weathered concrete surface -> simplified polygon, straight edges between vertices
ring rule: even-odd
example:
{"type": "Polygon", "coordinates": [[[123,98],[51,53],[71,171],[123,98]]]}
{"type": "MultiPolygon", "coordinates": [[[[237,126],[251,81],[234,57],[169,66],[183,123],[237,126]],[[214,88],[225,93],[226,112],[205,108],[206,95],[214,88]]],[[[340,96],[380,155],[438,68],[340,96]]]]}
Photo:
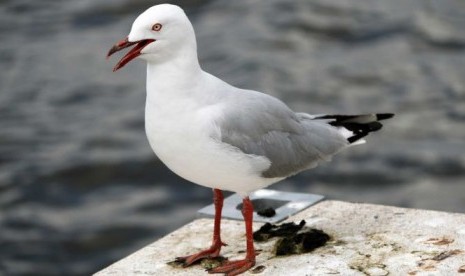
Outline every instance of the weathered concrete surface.
{"type": "MultiPolygon", "coordinates": [[[[321,229],[333,237],[327,245],[307,254],[276,258],[272,256],[272,250],[275,240],[264,243],[256,243],[256,249],[261,250],[257,258],[257,266],[262,265],[266,267],[261,275],[443,275],[459,275],[465,271],[465,215],[432,211],[399,208],[386,206],[328,201],[324,201],[287,220],[298,222],[303,219],[307,220],[307,225],[321,229]]],[[[200,265],[184,269],[169,267],[166,263],[178,256],[193,253],[209,245],[210,241],[213,221],[209,219],[199,219],[170,234],[120,261],[97,273],[98,276],[109,275],[207,275],[200,265]]],[[[223,220],[223,240],[230,244],[221,251],[227,257],[231,259],[242,257],[243,253],[238,253],[245,248],[244,226],[241,221],[223,220]]],[[[253,229],[258,229],[261,224],[257,223],[253,229]]],[[[253,275],[250,271],[244,275],[253,275]]]]}

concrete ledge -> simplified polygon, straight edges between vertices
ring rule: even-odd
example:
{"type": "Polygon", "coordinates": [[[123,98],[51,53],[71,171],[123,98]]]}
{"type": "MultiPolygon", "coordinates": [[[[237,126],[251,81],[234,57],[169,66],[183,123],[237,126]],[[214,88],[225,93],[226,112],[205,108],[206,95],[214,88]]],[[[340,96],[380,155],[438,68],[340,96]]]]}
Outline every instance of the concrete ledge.
{"type": "MultiPolygon", "coordinates": [[[[326,245],[310,253],[276,258],[271,255],[275,240],[265,243],[255,243],[257,249],[261,251],[257,258],[257,264],[266,267],[259,275],[412,275],[465,275],[465,215],[376,205],[348,203],[335,201],[323,201],[286,220],[298,222],[303,219],[307,221],[307,226],[321,229],[332,236],[333,240],[326,245]]],[[[212,219],[198,219],[99,272],[95,274],[99,276],[108,275],[208,275],[199,265],[184,269],[171,267],[165,264],[175,257],[193,253],[208,246],[211,241],[212,219]]],[[[230,245],[222,249],[223,255],[231,259],[242,257],[243,253],[238,253],[245,249],[244,225],[241,221],[223,220],[223,240],[230,245]]],[[[263,224],[255,222],[254,231],[263,224]]],[[[244,275],[258,275],[247,271],[244,275]]]]}

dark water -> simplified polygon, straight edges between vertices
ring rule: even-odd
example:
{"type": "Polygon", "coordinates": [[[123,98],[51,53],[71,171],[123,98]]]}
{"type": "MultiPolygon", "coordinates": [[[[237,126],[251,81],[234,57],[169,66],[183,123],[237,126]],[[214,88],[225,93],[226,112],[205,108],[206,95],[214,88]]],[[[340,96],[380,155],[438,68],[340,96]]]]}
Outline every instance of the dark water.
{"type": "MultiPolygon", "coordinates": [[[[168,171],[151,152],[144,133],[145,67],[142,61],[133,62],[117,73],[110,72],[116,60],[105,61],[105,53],[112,44],[126,35],[134,18],[146,8],[159,1],[137,0],[105,0],[57,1],[1,0],[0,5],[0,210],[0,275],[82,275],[94,272],[193,219],[198,208],[210,203],[211,191],[185,182],[168,171]]],[[[320,193],[334,199],[385,204],[459,212],[465,212],[465,7],[464,1],[408,0],[372,1],[308,0],[233,1],[186,1],[176,1],[185,8],[197,31],[200,58],[204,69],[238,86],[264,91],[282,99],[297,111],[315,113],[396,112],[397,116],[382,132],[370,137],[368,144],[339,155],[334,161],[273,186],[282,190],[320,193]]]]}

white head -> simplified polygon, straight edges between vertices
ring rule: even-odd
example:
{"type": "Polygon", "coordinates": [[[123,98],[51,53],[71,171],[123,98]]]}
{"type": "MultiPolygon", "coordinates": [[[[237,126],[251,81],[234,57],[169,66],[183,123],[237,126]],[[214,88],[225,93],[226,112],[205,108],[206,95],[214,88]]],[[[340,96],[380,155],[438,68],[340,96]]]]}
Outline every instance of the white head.
{"type": "Polygon", "coordinates": [[[192,25],[183,10],[179,6],[168,4],[162,4],[151,7],[137,17],[133,24],[129,35],[124,39],[114,45],[108,53],[107,57],[120,50],[135,45],[117,64],[113,70],[116,71],[133,59],[139,57],[153,63],[163,62],[171,59],[178,55],[185,55],[187,54],[196,56],[196,43],[195,34],[192,25]]]}

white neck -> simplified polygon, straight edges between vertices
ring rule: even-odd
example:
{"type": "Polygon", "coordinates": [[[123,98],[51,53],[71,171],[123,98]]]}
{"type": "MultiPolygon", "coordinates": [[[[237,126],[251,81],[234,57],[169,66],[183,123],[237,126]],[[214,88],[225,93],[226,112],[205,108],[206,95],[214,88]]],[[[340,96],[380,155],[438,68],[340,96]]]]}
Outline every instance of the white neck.
{"type": "Polygon", "coordinates": [[[172,90],[182,90],[194,84],[197,79],[197,82],[202,71],[198,61],[196,40],[194,32],[191,26],[191,31],[186,33],[186,39],[182,45],[181,43],[179,48],[173,48],[171,52],[167,52],[164,58],[156,60],[147,60],[147,92],[158,90],[158,91],[167,89],[172,90]]]}
{"type": "Polygon", "coordinates": [[[196,94],[199,87],[203,79],[203,72],[199,64],[195,48],[192,50],[187,49],[173,57],[169,61],[163,62],[147,62],[147,84],[146,107],[149,110],[155,110],[158,112],[164,112],[165,109],[175,112],[179,112],[183,105],[196,94]]]}
{"type": "Polygon", "coordinates": [[[193,80],[198,79],[198,75],[202,73],[196,54],[195,57],[181,56],[166,62],[160,63],[153,63],[149,61],[147,64],[147,89],[161,89],[168,88],[172,89],[181,88],[192,84],[193,80]]]}

